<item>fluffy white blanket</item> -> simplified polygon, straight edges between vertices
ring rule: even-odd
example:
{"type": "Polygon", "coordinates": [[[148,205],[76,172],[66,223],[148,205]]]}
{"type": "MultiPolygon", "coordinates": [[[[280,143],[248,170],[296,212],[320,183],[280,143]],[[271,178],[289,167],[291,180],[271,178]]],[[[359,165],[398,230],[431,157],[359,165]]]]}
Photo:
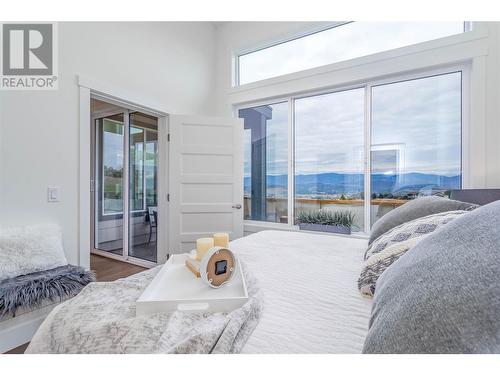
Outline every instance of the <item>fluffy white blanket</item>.
{"type": "Polygon", "coordinates": [[[249,300],[244,306],[229,313],[188,313],[184,312],[164,313],[136,317],[135,308],[136,301],[161,267],[157,267],[127,278],[107,283],[92,283],[85,287],[79,295],[55,308],[41,326],[29,345],[26,353],[106,353],[110,354],[123,353],[239,353],[256,325],[261,313],[261,294],[252,275],[243,268],[249,292],[249,300]]]}
{"type": "Polygon", "coordinates": [[[36,272],[43,271],[66,265],[67,261],[64,253],[61,230],[57,224],[44,224],[21,227],[0,227],[0,280],[11,278],[36,272]]]}

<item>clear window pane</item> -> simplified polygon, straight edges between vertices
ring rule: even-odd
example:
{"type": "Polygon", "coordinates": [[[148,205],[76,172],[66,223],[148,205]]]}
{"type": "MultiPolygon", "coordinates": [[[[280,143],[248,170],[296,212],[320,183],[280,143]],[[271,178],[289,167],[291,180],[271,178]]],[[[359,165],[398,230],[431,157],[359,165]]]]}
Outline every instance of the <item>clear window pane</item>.
{"type": "Polygon", "coordinates": [[[162,219],[158,217],[157,201],[158,160],[157,155],[158,147],[157,140],[158,118],[139,112],[133,112],[130,116],[129,155],[130,164],[129,169],[130,181],[129,200],[130,209],[129,222],[129,255],[144,260],[156,262],[157,258],[157,235],[158,221],[162,219]]]}
{"type": "Polygon", "coordinates": [[[461,188],[461,95],[462,77],[460,72],[441,75],[375,86],[372,90],[372,134],[371,157],[371,220],[372,224],[387,212],[415,197],[461,188]]]}
{"type": "Polygon", "coordinates": [[[130,199],[130,209],[133,211],[143,210],[144,208],[143,193],[144,177],[143,173],[144,169],[144,130],[136,127],[130,126],[130,147],[129,151],[130,159],[130,193],[129,191],[130,199]]]}
{"type": "Polygon", "coordinates": [[[354,215],[354,220],[351,230],[356,231],[364,230],[364,89],[361,88],[295,100],[295,203],[296,215],[303,213],[317,214],[319,210],[345,213],[342,215],[354,215]]]}
{"type": "Polygon", "coordinates": [[[146,131],[146,146],[145,167],[146,189],[146,206],[157,206],[157,177],[158,171],[157,169],[158,165],[157,161],[158,157],[158,148],[157,133],[153,131],[146,131]]]}
{"type": "Polygon", "coordinates": [[[281,103],[244,109],[239,110],[239,117],[244,119],[245,134],[244,179],[244,215],[245,219],[286,223],[288,219],[288,205],[287,201],[288,193],[288,103],[281,103]]]}
{"type": "Polygon", "coordinates": [[[123,238],[121,230],[113,231],[116,227],[121,228],[123,216],[123,193],[124,177],[123,173],[124,163],[124,131],[123,114],[118,114],[95,120],[95,166],[94,173],[95,184],[94,207],[95,211],[94,234],[94,248],[118,254],[123,254],[123,238]]]}
{"type": "Polygon", "coordinates": [[[250,53],[239,56],[239,84],[244,84],[320,66],[351,59],[439,38],[464,32],[464,22],[352,22],[250,53]]]}
{"type": "Polygon", "coordinates": [[[122,213],[123,209],[123,123],[121,119],[118,120],[119,116],[114,116],[118,118],[115,120],[111,117],[102,119],[103,132],[102,137],[103,179],[103,211],[104,215],[118,213],[122,213]]]}

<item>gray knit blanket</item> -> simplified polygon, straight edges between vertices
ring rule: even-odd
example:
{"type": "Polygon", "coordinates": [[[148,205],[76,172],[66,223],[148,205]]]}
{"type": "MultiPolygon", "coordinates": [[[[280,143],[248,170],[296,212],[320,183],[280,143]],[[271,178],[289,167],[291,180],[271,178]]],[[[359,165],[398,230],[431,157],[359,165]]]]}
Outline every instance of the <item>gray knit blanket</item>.
{"type": "Polygon", "coordinates": [[[85,285],[95,280],[94,274],[79,267],[70,265],[66,265],[52,269],[29,274],[7,279],[0,281],[0,319],[10,316],[14,317],[18,310],[28,311],[40,307],[41,304],[48,301],[55,302],[59,302],[72,297],[79,293],[85,285]]]}
{"type": "Polygon", "coordinates": [[[183,312],[161,313],[145,316],[135,316],[135,302],[160,269],[159,267],[113,282],[101,282],[88,284],[76,297],[57,306],[49,315],[31,341],[26,353],[105,353],[109,354],[122,353],[239,353],[258,323],[262,309],[262,295],[255,279],[243,265],[242,270],[247,283],[249,299],[245,305],[229,313],[193,313],[183,312]]]}

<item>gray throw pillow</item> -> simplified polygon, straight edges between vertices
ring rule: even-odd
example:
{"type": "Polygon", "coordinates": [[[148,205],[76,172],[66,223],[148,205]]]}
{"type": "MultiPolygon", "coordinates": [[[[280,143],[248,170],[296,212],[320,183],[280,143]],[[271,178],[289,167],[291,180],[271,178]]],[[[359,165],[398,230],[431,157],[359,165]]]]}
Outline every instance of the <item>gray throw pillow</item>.
{"type": "Polygon", "coordinates": [[[439,228],[447,224],[456,218],[464,214],[468,214],[468,211],[450,211],[427,216],[410,221],[397,226],[391,229],[372,242],[365,254],[365,260],[358,282],[358,288],[363,296],[372,297],[375,292],[376,282],[383,272],[409,250],[424,238],[439,228]]]}
{"type": "Polygon", "coordinates": [[[363,353],[500,353],[500,200],[460,216],[423,239],[383,273],[378,280],[368,332],[363,349],[363,353]]]}
{"type": "Polygon", "coordinates": [[[470,210],[478,206],[474,204],[457,201],[437,196],[428,196],[415,199],[389,212],[376,221],[372,227],[369,242],[370,244],[381,235],[395,227],[406,222],[422,217],[434,214],[448,211],[465,210],[470,210]]]}

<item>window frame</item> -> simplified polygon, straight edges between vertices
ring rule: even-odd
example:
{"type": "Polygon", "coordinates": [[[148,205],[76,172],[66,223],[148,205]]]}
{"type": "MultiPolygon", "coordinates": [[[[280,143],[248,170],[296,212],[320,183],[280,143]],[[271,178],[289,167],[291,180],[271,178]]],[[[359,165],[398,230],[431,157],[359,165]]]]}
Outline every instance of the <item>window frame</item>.
{"type": "MultiPolygon", "coordinates": [[[[244,220],[244,226],[249,227],[286,230],[299,230],[298,225],[294,225],[295,211],[295,193],[294,189],[295,177],[295,118],[294,114],[295,100],[303,98],[355,89],[363,88],[365,92],[364,137],[364,193],[365,197],[364,210],[364,232],[357,232],[348,236],[366,238],[370,232],[370,206],[371,188],[370,184],[371,166],[371,114],[372,110],[371,99],[371,87],[431,77],[457,72],[461,72],[461,169],[461,187],[469,186],[471,177],[469,163],[470,145],[467,141],[470,131],[470,91],[471,63],[465,62],[458,64],[450,64],[437,68],[422,69],[411,72],[400,73],[381,78],[369,79],[363,82],[335,86],[324,89],[304,91],[300,93],[273,97],[272,99],[254,101],[233,105],[233,113],[235,117],[239,117],[239,110],[254,107],[279,103],[288,102],[288,195],[288,223],[279,223],[251,220],[244,220]]],[[[327,235],[346,236],[341,234],[323,233],[327,235]]]]}
{"type": "Polygon", "coordinates": [[[463,29],[462,33],[449,35],[435,39],[425,40],[416,44],[411,44],[387,50],[382,50],[371,54],[359,56],[351,59],[343,60],[338,61],[305,69],[270,77],[263,79],[242,84],[240,81],[240,57],[251,54],[259,51],[277,46],[312,35],[346,25],[355,22],[363,22],[361,21],[337,21],[335,22],[329,22],[325,25],[310,28],[302,32],[290,34],[285,37],[277,39],[267,42],[261,43],[251,48],[239,49],[233,53],[232,64],[233,77],[232,82],[232,87],[236,88],[249,85],[255,85],[260,83],[303,72],[316,69],[327,66],[331,66],[353,60],[361,59],[375,55],[382,54],[395,50],[431,42],[435,40],[445,39],[473,31],[473,22],[469,21],[462,21],[463,25],[463,29]]]}

